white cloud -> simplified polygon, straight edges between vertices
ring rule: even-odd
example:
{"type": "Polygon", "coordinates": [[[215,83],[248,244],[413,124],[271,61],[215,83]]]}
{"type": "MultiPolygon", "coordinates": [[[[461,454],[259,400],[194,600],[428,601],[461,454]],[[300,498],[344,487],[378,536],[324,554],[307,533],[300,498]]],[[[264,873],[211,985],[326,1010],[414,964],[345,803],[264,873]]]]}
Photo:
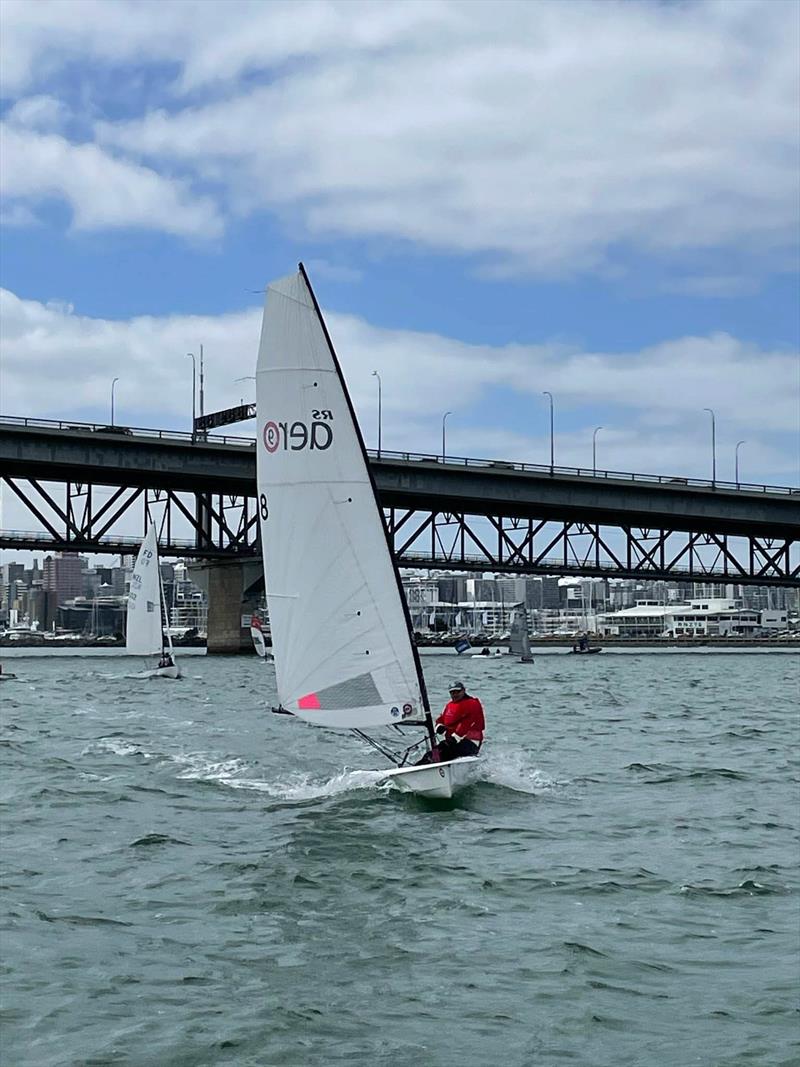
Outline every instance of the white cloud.
{"type": "MultiPolygon", "coordinates": [[[[145,55],[149,61],[166,60],[181,52],[181,40],[188,40],[197,21],[188,10],[191,5],[155,3],[149,0],[71,0],[67,3],[62,0],[3,0],[0,12],[0,83],[4,97],[12,96],[58,73],[64,66],[77,60],[116,64],[133,61],[145,55]],[[183,37],[180,31],[185,20],[183,37]]],[[[199,1],[198,8],[217,6],[199,1]]]]}
{"type": "Polygon", "coordinates": [[[66,201],[72,210],[74,225],[78,230],[135,226],[186,236],[213,237],[221,231],[222,224],[214,206],[208,199],[194,197],[182,183],[162,176],[141,165],[117,159],[96,144],[74,144],[57,134],[42,134],[6,123],[0,123],[0,194],[5,200],[37,201],[54,197],[66,201]]]}
{"type": "Polygon", "coordinates": [[[472,3],[444,0],[383,4],[347,2],[180,4],[40,1],[5,5],[6,78],[18,91],[77,56],[108,65],[173,63],[175,76],[171,92],[156,97],[156,109],[130,122],[108,121],[97,125],[97,138],[164,171],[175,163],[219,185],[222,209],[241,215],[266,207],[317,235],[408,241],[422,247],[478,256],[483,269],[552,275],[617,266],[624,253],[680,259],[696,251],[733,249],[768,258],[795,244],[798,209],[798,25],[795,4],[748,1],[676,4],[605,2],[472,3]]]}
{"type": "Polygon", "coordinates": [[[53,130],[61,127],[68,117],[69,112],[64,102],[50,95],[37,95],[18,99],[6,114],[5,119],[12,124],[24,127],[43,130],[53,130]]]}
{"type": "MultiPolygon", "coordinates": [[[[747,478],[794,482],[797,478],[798,354],[768,351],[725,335],[683,338],[628,354],[584,352],[553,344],[517,344],[500,347],[476,346],[435,335],[379,328],[352,316],[333,314],[327,318],[368,442],[375,441],[376,384],[370,373],[377,368],[383,380],[384,446],[389,449],[437,452],[440,447],[442,410],[454,411],[448,423],[449,453],[544,462],[548,455],[547,416],[541,390],[548,387],[556,397],[557,454],[559,463],[585,467],[591,463],[591,429],[602,422],[598,443],[603,468],[701,476],[708,474],[708,419],[703,406],[716,409],[720,456],[731,454],[736,440],[746,439],[747,478]],[[508,414],[514,407],[530,412],[528,431],[510,428],[508,414]]],[[[206,410],[216,410],[253,397],[253,383],[233,380],[254,372],[260,325],[259,309],[220,316],[139,317],[122,322],[75,315],[71,308],[22,299],[3,290],[0,311],[3,324],[3,363],[0,369],[0,405],[4,413],[91,421],[108,418],[111,378],[120,376],[116,391],[117,418],[123,423],[188,429],[191,410],[191,363],[185,354],[204,342],[206,355],[206,410]]],[[[252,434],[252,425],[231,431],[252,434]]]]}
{"type": "Polygon", "coordinates": [[[368,0],[305,0],[301,6],[290,0],[272,0],[267,4],[250,0],[229,0],[224,4],[213,4],[203,0],[186,0],[167,5],[160,0],[37,0],[5,0],[1,9],[0,68],[4,96],[18,93],[81,57],[109,66],[130,63],[173,61],[180,70],[177,88],[185,92],[204,86],[225,84],[246,74],[296,58],[308,58],[331,53],[381,52],[418,39],[422,29],[452,26],[456,20],[454,5],[437,0],[406,0],[404,4],[377,5],[368,0]]]}

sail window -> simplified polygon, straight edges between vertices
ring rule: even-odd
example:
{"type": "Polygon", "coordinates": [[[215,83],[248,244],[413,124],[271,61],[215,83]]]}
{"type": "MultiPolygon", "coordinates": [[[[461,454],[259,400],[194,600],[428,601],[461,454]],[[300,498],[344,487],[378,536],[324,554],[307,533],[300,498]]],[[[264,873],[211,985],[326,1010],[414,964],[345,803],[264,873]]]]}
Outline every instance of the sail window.
{"type": "Polygon", "coordinates": [[[382,703],[380,694],[371,674],[367,672],[328,687],[315,694],[318,701],[317,707],[324,710],[341,710],[351,708],[378,706],[382,703]]]}

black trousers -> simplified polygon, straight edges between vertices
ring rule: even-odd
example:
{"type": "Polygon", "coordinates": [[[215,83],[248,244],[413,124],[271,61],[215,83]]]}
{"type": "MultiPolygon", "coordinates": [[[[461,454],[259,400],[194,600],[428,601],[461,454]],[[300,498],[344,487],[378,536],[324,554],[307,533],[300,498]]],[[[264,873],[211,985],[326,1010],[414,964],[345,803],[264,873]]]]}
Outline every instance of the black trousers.
{"type": "MultiPolygon", "coordinates": [[[[456,741],[452,739],[445,739],[439,743],[437,747],[439,758],[438,762],[447,762],[462,757],[477,755],[480,748],[479,743],[466,739],[456,741]]],[[[421,765],[434,762],[431,752],[427,752],[416,764],[421,765]]]]}

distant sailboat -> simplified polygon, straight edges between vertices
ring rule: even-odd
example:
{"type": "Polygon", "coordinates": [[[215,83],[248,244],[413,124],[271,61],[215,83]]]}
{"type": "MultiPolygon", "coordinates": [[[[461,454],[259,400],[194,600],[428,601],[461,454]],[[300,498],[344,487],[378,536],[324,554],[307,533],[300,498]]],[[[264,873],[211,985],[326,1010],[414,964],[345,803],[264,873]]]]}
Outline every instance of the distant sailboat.
{"type": "Polygon", "coordinates": [[[430,796],[449,797],[464,781],[477,756],[419,766],[405,766],[413,751],[425,744],[435,746],[433,723],[409,616],[368,465],[365,449],[334,350],[302,264],[298,273],[271,284],[267,290],[257,369],[257,459],[260,529],[280,710],[319,726],[352,730],[398,766],[386,774],[402,789],[430,796]],[[405,745],[408,726],[416,732],[410,745],[398,754],[364,730],[393,726],[405,745]]]}
{"type": "Polygon", "coordinates": [[[254,612],[251,618],[250,632],[256,654],[263,659],[267,659],[267,648],[260,617],[254,612]]]}
{"type": "Polygon", "coordinates": [[[128,677],[141,678],[161,678],[176,679],[180,677],[180,671],[175,661],[171,635],[167,627],[165,646],[164,627],[164,595],[159,571],[158,550],[155,528],[152,524],[148,529],[136,560],[131,578],[127,607],[126,650],[129,655],[148,657],[159,657],[158,664],[128,677]]]}
{"type": "Polygon", "coordinates": [[[587,613],[585,594],[586,588],[582,583],[581,588],[581,599],[583,611],[583,621],[584,631],[580,638],[578,643],[574,644],[569,654],[578,654],[582,655],[599,653],[603,651],[602,647],[598,646],[590,646],[589,641],[589,616],[592,612],[592,585],[590,581],[588,586],[589,598],[589,609],[587,613]]]}
{"type": "Polygon", "coordinates": [[[527,612],[524,602],[513,606],[513,611],[510,638],[510,651],[512,655],[519,656],[522,663],[533,663],[533,657],[531,653],[528,626],[527,612]]]}

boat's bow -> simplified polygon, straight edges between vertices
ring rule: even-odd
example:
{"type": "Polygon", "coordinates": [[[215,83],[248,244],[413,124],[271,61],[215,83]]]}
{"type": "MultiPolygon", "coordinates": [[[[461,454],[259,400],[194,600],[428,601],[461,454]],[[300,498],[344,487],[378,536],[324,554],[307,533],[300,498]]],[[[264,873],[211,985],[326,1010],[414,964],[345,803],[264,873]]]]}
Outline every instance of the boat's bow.
{"type": "Polygon", "coordinates": [[[479,756],[467,756],[443,763],[430,763],[388,771],[385,778],[401,790],[429,798],[448,799],[475,780],[477,767],[481,760],[479,756]]]}

